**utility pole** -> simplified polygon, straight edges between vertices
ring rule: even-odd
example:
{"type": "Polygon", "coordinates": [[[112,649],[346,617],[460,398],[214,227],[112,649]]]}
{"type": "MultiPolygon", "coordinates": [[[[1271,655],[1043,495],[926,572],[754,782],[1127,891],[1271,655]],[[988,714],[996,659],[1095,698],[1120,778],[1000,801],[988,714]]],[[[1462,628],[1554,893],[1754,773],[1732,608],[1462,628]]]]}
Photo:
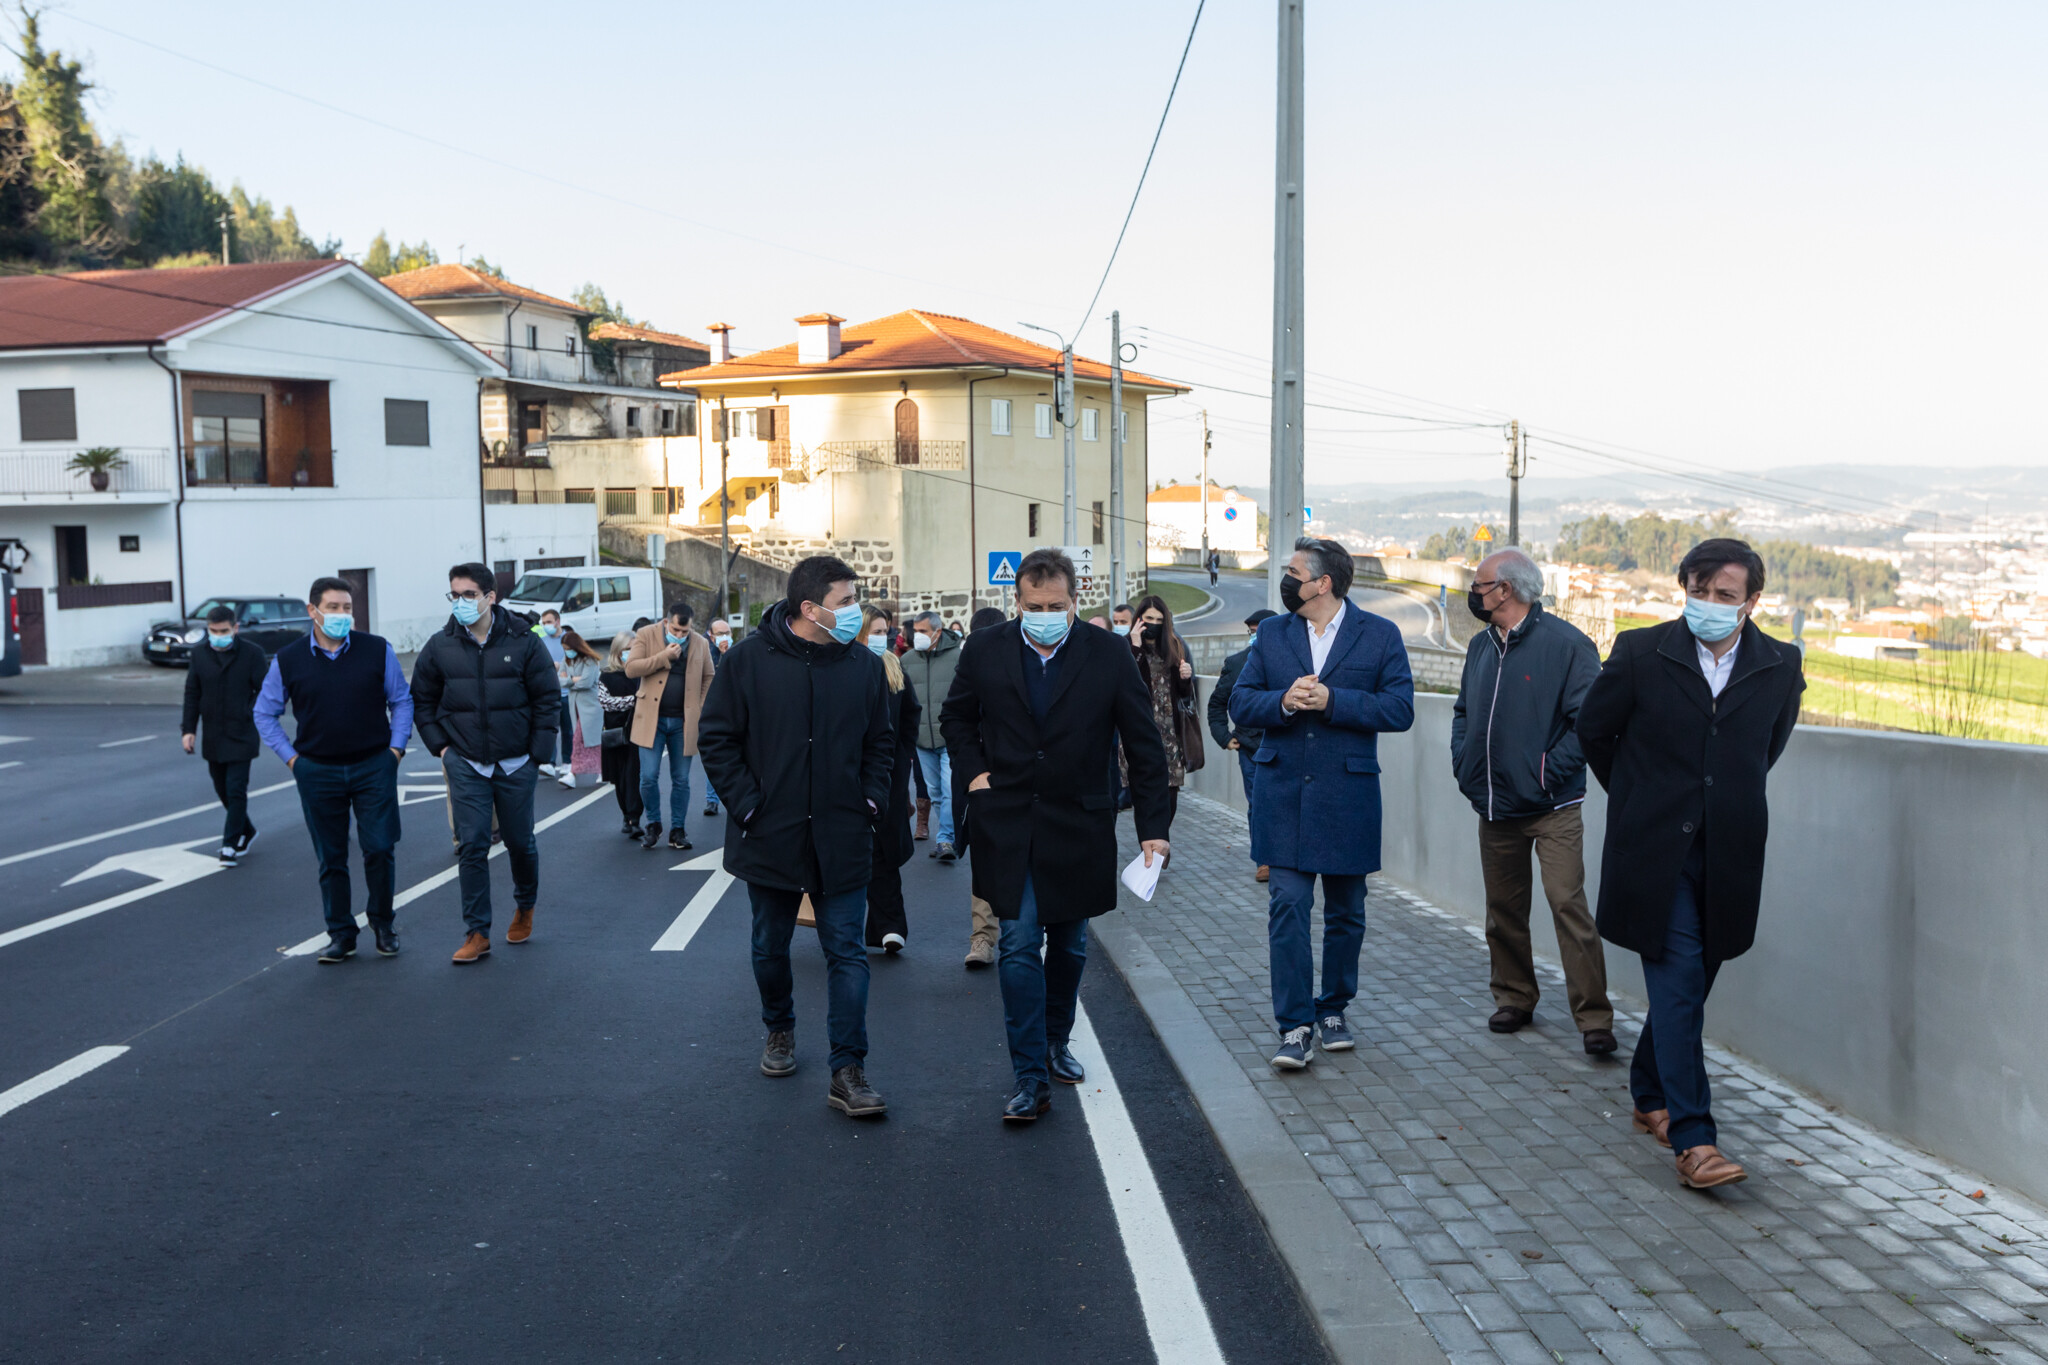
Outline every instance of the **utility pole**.
{"type": "Polygon", "coordinates": [[[730,575],[732,556],[729,520],[728,443],[729,439],[729,421],[724,398],[722,393],[719,397],[718,423],[721,481],[720,497],[721,549],[720,595],[717,612],[720,617],[728,616],[731,610],[730,575]]]}
{"type": "Polygon", "coordinates": [[[1077,544],[1076,435],[1077,414],[1075,409],[1074,367],[1072,343],[1066,343],[1063,352],[1063,376],[1060,382],[1061,414],[1064,431],[1064,472],[1063,545],[1077,544]]]}
{"type": "Polygon", "coordinates": [[[222,251],[223,265],[230,264],[230,230],[231,217],[229,213],[224,211],[219,217],[217,221],[221,229],[222,251]]]}
{"type": "Polygon", "coordinates": [[[1124,527],[1122,373],[1120,329],[1120,312],[1114,310],[1111,315],[1112,333],[1111,391],[1110,570],[1109,604],[1113,606],[1125,598],[1123,545],[1124,527]]]}
{"type": "Polygon", "coordinates": [[[1304,521],[1304,285],[1304,79],[1303,0],[1278,0],[1278,62],[1273,309],[1271,451],[1268,562],[1268,607],[1283,611],[1279,586],[1304,521]]]}
{"type": "Polygon", "coordinates": [[[1510,422],[1507,456],[1507,472],[1510,483],[1510,495],[1507,545],[1519,546],[1521,542],[1519,534],[1519,483],[1526,470],[1526,437],[1520,432],[1519,421],[1515,419],[1510,422]]]}
{"type": "Polygon", "coordinates": [[[1209,463],[1211,444],[1211,437],[1205,407],[1201,412],[1203,434],[1200,488],[1201,494],[1201,567],[1205,572],[1208,568],[1210,547],[1209,540],[1209,463]]]}

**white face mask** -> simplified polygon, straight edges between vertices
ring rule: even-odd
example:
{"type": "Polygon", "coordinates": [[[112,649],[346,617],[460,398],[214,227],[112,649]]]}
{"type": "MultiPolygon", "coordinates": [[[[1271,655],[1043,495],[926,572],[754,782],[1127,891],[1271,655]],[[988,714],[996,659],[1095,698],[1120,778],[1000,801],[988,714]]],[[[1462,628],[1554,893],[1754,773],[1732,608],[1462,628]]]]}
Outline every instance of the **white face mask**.
{"type": "Polygon", "coordinates": [[[933,641],[929,635],[920,633],[912,635],[911,646],[914,651],[927,651],[932,647],[933,641]]]}

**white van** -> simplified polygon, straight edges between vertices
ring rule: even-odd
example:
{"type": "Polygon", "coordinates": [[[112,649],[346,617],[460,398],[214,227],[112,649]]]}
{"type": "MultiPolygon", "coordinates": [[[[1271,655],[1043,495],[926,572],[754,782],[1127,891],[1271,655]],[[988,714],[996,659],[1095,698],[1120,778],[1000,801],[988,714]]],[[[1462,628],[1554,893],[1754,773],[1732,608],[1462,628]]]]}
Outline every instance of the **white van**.
{"type": "Polygon", "coordinates": [[[551,609],[559,612],[565,629],[573,629],[601,652],[614,634],[630,628],[637,618],[660,619],[663,608],[660,574],[652,568],[601,566],[595,569],[579,568],[552,569],[529,572],[520,578],[502,604],[510,609],[538,617],[541,612],[551,609]]]}

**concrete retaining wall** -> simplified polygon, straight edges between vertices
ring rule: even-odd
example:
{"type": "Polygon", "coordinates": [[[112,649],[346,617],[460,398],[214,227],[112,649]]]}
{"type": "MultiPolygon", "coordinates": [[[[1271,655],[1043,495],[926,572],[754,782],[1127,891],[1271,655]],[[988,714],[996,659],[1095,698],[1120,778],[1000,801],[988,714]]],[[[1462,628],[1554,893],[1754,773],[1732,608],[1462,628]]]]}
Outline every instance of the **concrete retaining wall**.
{"type": "MultiPolygon", "coordinates": [[[[2039,1198],[2048,1197],[2048,863],[2048,748],[1801,726],[1770,780],[1772,822],[1758,944],[1723,970],[1709,1005],[1711,1037],[1890,1133],[2039,1198]]],[[[1454,786],[1449,769],[1450,696],[1418,696],[1415,729],[1381,739],[1386,875],[1476,923],[1484,919],[1484,891],[1476,856],[1476,815],[1454,786]]],[[[1207,766],[1190,778],[1189,791],[1244,809],[1235,756],[1212,748],[1207,766]]],[[[1589,896],[1597,897],[1606,805],[1596,782],[1585,808],[1589,896]]],[[[1642,999],[1639,959],[1610,945],[1606,953],[1612,987],[1642,999]]],[[[1556,960],[1558,947],[1539,893],[1533,917],[1537,950],[1556,960]]]]}

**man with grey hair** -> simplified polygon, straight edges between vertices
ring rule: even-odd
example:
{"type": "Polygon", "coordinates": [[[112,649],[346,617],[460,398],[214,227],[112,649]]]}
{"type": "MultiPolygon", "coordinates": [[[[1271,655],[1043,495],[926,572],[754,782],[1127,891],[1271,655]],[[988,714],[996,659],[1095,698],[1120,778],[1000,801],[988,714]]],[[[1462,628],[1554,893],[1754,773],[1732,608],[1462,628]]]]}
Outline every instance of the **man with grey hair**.
{"type": "Polygon", "coordinates": [[[1587,1054],[1604,1055],[1616,1051],[1602,946],[1585,898],[1581,806],[1586,794],[1586,762],[1575,731],[1579,709],[1601,666],[1596,646],[1582,631],[1542,607],[1543,576],[1540,567],[1522,550],[1508,547],[1482,560],[1468,594],[1468,607],[1488,628],[1470,642],[1453,716],[1451,746],[1455,779],[1479,816],[1480,859],[1485,882],[1494,1033],[1513,1033],[1532,1021],[1539,994],[1530,936],[1533,848],[1554,922],[1573,1016],[1587,1054]]]}
{"type": "MultiPolygon", "coordinates": [[[[949,867],[957,861],[950,760],[938,723],[939,709],[950,692],[959,657],[960,639],[946,630],[938,612],[926,610],[913,618],[908,650],[900,661],[926,707],[917,734],[916,760],[937,821],[936,845],[930,855],[949,867]]],[[[981,943],[982,966],[994,961],[994,937],[992,928],[981,943]]],[[[970,960],[976,956],[971,944],[970,960]]]]}

